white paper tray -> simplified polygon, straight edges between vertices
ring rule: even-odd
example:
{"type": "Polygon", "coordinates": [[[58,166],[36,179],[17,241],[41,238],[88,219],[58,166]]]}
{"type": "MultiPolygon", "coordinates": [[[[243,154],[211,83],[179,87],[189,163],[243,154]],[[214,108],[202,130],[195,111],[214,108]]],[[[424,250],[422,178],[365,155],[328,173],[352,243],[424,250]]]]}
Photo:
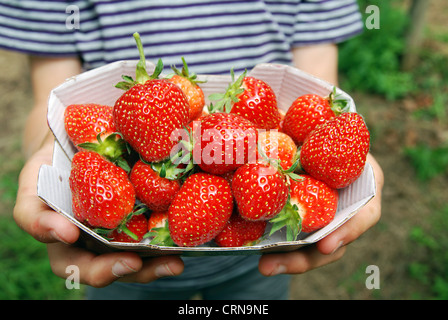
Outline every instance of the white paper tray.
{"type": "MultiPolygon", "coordinates": [[[[282,230],[267,238],[255,246],[249,247],[223,248],[215,246],[211,242],[201,246],[189,248],[179,247],[163,247],[151,245],[147,242],[137,243],[126,243],[110,242],[95,233],[74,218],[71,206],[71,193],[69,188],[70,162],[76,150],[70,141],[65,131],[63,118],[65,107],[71,104],[82,103],[96,103],[112,105],[124,91],[114,87],[121,79],[122,75],[134,75],[137,61],[119,61],[81,74],[71,78],[53,90],[49,98],[48,113],[48,124],[56,139],[52,166],[45,165],[40,168],[38,183],[38,196],[53,209],[66,217],[84,231],[83,238],[88,246],[99,252],[122,250],[133,250],[144,256],[176,254],[193,256],[202,255],[236,255],[259,254],[270,252],[292,251],[309,244],[315,243],[338,228],[360,210],[375,194],[376,187],[372,168],[368,163],[363,173],[350,187],[339,190],[339,198],[338,207],[334,220],[327,226],[311,234],[301,233],[297,241],[286,242],[286,233],[282,230]]],[[[283,65],[267,64],[259,64],[248,74],[266,82],[272,87],[276,94],[280,108],[285,111],[296,98],[303,94],[312,93],[326,96],[333,90],[333,86],[295,68],[283,65]]],[[[206,97],[215,92],[224,92],[231,80],[230,76],[199,75],[199,79],[208,81],[201,85],[206,97]]],[[[357,111],[353,99],[338,88],[336,92],[349,102],[350,110],[357,111]]],[[[148,73],[152,72],[154,65],[147,62],[148,73]]]]}

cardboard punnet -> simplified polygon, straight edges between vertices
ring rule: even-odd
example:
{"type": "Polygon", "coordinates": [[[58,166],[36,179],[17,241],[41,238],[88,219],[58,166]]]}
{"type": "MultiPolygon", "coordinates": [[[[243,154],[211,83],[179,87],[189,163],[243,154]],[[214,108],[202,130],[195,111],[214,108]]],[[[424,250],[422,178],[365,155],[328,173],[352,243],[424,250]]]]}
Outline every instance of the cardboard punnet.
{"type": "MultiPolygon", "coordinates": [[[[211,242],[197,247],[165,247],[150,245],[147,240],[140,243],[125,243],[111,242],[98,235],[78,221],[73,216],[69,183],[71,159],[76,151],[65,132],[63,118],[65,109],[69,104],[86,103],[99,103],[113,106],[116,100],[124,93],[113,86],[120,81],[122,75],[134,75],[137,61],[119,61],[81,74],[70,78],[51,92],[48,104],[48,124],[56,139],[52,165],[43,165],[40,169],[38,183],[38,196],[53,209],[66,217],[83,231],[81,239],[91,249],[99,252],[123,250],[132,250],[144,256],[175,254],[194,256],[205,255],[242,255],[295,250],[303,246],[317,242],[338,228],[349,219],[374,197],[376,189],[372,167],[367,163],[361,176],[351,185],[339,191],[338,209],[334,220],[327,226],[313,233],[301,233],[297,241],[286,241],[286,232],[281,230],[270,237],[267,237],[257,245],[249,247],[223,248],[218,247],[211,242]]],[[[276,93],[279,106],[285,112],[294,100],[303,94],[312,93],[327,96],[333,89],[332,85],[290,66],[271,64],[259,64],[248,74],[268,83],[276,93]]],[[[208,81],[201,85],[206,98],[212,93],[224,92],[231,80],[230,76],[198,75],[199,79],[208,81]]],[[[348,102],[351,111],[356,111],[355,103],[349,95],[337,88],[337,93],[348,102]]],[[[154,64],[147,63],[148,74],[154,70],[154,64]]]]}

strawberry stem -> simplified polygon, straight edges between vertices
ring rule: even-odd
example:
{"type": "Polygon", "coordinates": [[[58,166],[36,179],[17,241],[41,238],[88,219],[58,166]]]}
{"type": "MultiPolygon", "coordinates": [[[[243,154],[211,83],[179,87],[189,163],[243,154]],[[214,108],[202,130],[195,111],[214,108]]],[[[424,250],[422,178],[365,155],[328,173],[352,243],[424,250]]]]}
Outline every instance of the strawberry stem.
{"type": "Polygon", "coordinates": [[[140,59],[136,67],[136,80],[129,76],[123,75],[122,77],[124,81],[122,81],[116,84],[115,87],[126,91],[132,87],[137,84],[144,84],[146,81],[151,80],[158,79],[158,78],[163,70],[163,63],[161,59],[159,59],[154,71],[154,73],[150,76],[146,69],[146,61],[143,47],[139,33],[135,32],[133,36],[136,42],[137,48],[139,52],[140,59]]]}
{"type": "Polygon", "coordinates": [[[209,109],[209,113],[222,112],[230,113],[232,108],[235,103],[239,102],[238,96],[244,92],[244,88],[242,87],[244,78],[246,77],[247,71],[246,69],[243,74],[242,73],[235,82],[235,76],[233,68],[231,70],[231,78],[232,80],[227,89],[225,93],[214,93],[209,96],[209,100],[217,102],[213,105],[212,103],[209,109]]]}
{"type": "Polygon", "coordinates": [[[182,57],[183,66],[181,70],[177,69],[176,66],[172,65],[171,68],[174,72],[175,73],[168,76],[171,77],[175,75],[177,75],[186,79],[190,81],[193,85],[197,85],[199,83],[204,83],[207,81],[203,81],[197,80],[197,74],[195,73],[190,73],[186,60],[182,57]]]}
{"type": "Polygon", "coordinates": [[[284,227],[286,227],[286,235],[287,241],[296,241],[298,235],[301,231],[302,227],[302,220],[300,215],[296,204],[292,204],[289,198],[281,212],[275,217],[270,220],[272,227],[269,236],[273,234],[284,227]]]}
{"type": "Polygon", "coordinates": [[[336,116],[338,116],[343,113],[349,111],[349,108],[347,100],[341,99],[337,99],[338,95],[339,96],[336,92],[336,87],[334,87],[328,98],[328,100],[330,104],[331,110],[333,111],[336,116]]]}
{"type": "Polygon", "coordinates": [[[170,235],[169,229],[168,226],[168,221],[166,221],[164,226],[162,227],[152,228],[149,232],[145,234],[143,238],[152,238],[150,244],[155,245],[165,246],[172,247],[176,246],[170,235]]]}
{"type": "Polygon", "coordinates": [[[136,42],[140,57],[140,59],[138,63],[137,62],[136,77],[136,81],[139,83],[143,83],[150,79],[150,77],[146,70],[146,63],[143,46],[141,40],[139,33],[135,32],[133,35],[136,42]]]}
{"type": "Polygon", "coordinates": [[[102,156],[109,161],[120,167],[126,171],[126,172],[130,172],[130,167],[126,160],[124,159],[124,155],[131,153],[129,147],[120,133],[116,132],[109,135],[102,141],[101,136],[102,132],[97,135],[97,139],[98,143],[88,142],[79,144],[78,147],[83,148],[83,149],[96,152],[102,156]]]}

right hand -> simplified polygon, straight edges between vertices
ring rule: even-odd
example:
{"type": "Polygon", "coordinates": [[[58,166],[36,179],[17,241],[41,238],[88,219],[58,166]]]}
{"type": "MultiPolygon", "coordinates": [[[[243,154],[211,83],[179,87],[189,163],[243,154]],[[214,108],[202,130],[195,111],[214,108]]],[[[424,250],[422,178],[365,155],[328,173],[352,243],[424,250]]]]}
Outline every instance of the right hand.
{"type": "Polygon", "coordinates": [[[169,256],[143,259],[134,252],[117,252],[98,255],[94,253],[73,245],[78,239],[80,235],[80,231],[77,226],[61,215],[51,209],[38,197],[36,188],[39,169],[42,164],[51,164],[53,144],[48,142],[27,161],[20,174],[19,181],[19,186],[14,213],[14,218],[19,227],[39,241],[47,244],[49,258],[53,273],[62,278],[67,278],[66,269],[69,265],[76,265],[79,269],[81,283],[97,287],[103,287],[117,280],[129,282],[136,282],[145,283],[153,281],[161,277],[179,275],[184,270],[183,261],[178,256],[169,256]]]}

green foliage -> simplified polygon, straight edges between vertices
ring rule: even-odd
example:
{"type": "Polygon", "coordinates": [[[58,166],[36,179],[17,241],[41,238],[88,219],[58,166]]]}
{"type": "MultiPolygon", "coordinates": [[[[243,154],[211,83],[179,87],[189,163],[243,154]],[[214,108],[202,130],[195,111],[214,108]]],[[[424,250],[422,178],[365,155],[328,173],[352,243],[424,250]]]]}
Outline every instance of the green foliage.
{"type": "Polygon", "coordinates": [[[448,83],[448,55],[428,49],[423,49],[420,54],[421,59],[415,71],[415,75],[414,79],[420,93],[432,100],[432,104],[426,108],[421,108],[413,113],[414,115],[421,120],[436,120],[442,124],[446,123],[448,112],[448,88],[446,84],[448,83]]]}
{"type": "Polygon", "coordinates": [[[400,69],[402,56],[405,44],[405,32],[408,21],[408,18],[405,12],[393,6],[394,1],[366,0],[359,0],[361,10],[364,14],[364,22],[369,16],[365,12],[365,8],[369,5],[377,5],[380,10],[380,28],[370,30],[365,27],[363,34],[340,45],[340,59],[339,66],[342,77],[342,86],[349,91],[361,91],[379,94],[384,96],[389,99],[395,99],[403,97],[414,89],[414,85],[411,72],[404,72],[400,69]]]}
{"type": "Polygon", "coordinates": [[[441,174],[448,173],[448,146],[430,147],[426,145],[420,145],[415,147],[409,147],[404,149],[405,154],[408,158],[415,169],[417,178],[421,181],[425,182],[441,174]]]}
{"type": "Polygon", "coordinates": [[[441,210],[435,211],[431,221],[431,226],[430,230],[425,230],[421,227],[415,227],[410,234],[411,239],[419,248],[424,249],[425,254],[423,258],[410,264],[409,269],[410,276],[429,288],[431,295],[428,299],[433,299],[448,300],[448,253],[446,249],[448,246],[448,234],[446,231],[448,228],[448,205],[441,210]]]}
{"type": "Polygon", "coordinates": [[[2,245],[0,247],[0,281],[1,285],[0,296],[0,300],[32,300],[55,299],[77,299],[82,297],[83,290],[68,290],[65,286],[65,280],[59,278],[52,273],[49,263],[45,244],[38,242],[19,228],[11,217],[0,216],[0,232],[2,245]]]}

